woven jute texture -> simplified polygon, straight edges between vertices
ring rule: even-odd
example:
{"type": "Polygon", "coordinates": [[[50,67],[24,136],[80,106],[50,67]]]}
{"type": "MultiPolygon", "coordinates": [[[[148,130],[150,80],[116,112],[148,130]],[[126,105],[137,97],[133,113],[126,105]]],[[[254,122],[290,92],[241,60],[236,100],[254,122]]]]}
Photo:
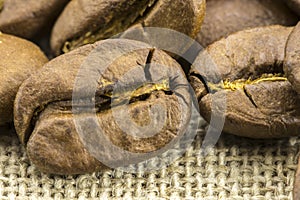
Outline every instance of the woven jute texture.
{"type": "Polygon", "coordinates": [[[171,164],[156,171],[131,173],[118,170],[108,170],[91,174],[68,176],[47,175],[39,172],[35,167],[30,164],[23,147],[19,143],[15,134],[1,130],[0,139],[0,199],[82,199],[203,199],[207,200],[224,199],[251,199],[255,200],[270,199],[292,199],[293,184],[299,150],[300,140],[296,138],[291,138],[271,140],[254,140],[223,134],[215,147],[211,148],[206,155],[199,153],[204,135],[204,131],[200,128],[195,139],[183,156],[176,160],[171,164]]]}

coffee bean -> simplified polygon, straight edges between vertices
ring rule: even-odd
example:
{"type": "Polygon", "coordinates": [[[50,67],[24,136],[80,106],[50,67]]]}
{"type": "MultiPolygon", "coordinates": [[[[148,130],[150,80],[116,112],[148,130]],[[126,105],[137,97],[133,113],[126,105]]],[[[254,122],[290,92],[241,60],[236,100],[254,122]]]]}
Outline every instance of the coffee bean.
{"type": "Polygon", "coordinates": [[[211,116],[215,115],[225,117],[224,131],[232,134],[254,138],[271,138],[291,136],[300,134],[300,103],[299,98],[287,78],[283,71],[283,63],[285,52],[285,47],[287,40],[292,28],[277,26],[272,26],[268,27],[262,27],[239,32],[231,35],[227,38],[216,42],[211,45],[197,57],[190,75],[190,80],[198,98],[200,111],[202,115],[207,121],[211,121],[211,116]],[[220,109],[220,103],[226,104],[226,109],[220,109]]]}
{"type": "Polygon", "coordinates": [[[294,14],[291,11],[285,4],[282,0],[236,0],[207,0],[206,16],[204,21],[200,32],[197,37],[197,41],[202,45],[206,47],[208,45],[222,38],[227,36],[232,33],[246,29],[269,25],[274,25],[276,24],[289,26],[297,23],[299,18],[294,14]]]}
{"type": "Polygon", "coordinates": [[[111,144],[125,151],[136,153],[143,153],[154,152],[162,148],[171,141],[183,134],[189,121],[191,100],[188,91],[188,82],[179,64],[167,54],[144,43],[131,40],[114,39],[101,41],[90,45],[86,45],[54,59],[45,65],[43,69],[33,75],[22,84],[15,100],[15,114],[14,121],[17,132],[21,141],[25,144],[29,158],[40,170],[50,173],[63,174],[76,174],[96,171],[105,168],[106,163],[102,163],[102,161],[122,163],[126,159],[112,150],[106,149],[106,145],[111,144]],[[92,120],[93,114],[88,111],[95,111],[96,120],[108,141],[102,141],[95,128],[88,125],[92,120]],[[120,108],[128,99],[128,116],[120,120],[125,122],[125,129],[129,129],[128,132],[122,128],[117,118],[122,115],[120,108]],[[138,126],[150,126],[142,132],[131,129],[128,118],[138,126]],[[162,106],[165,118],[155,113],[151,116],[150,111],[158,105],[162,106]],[[88,144],[96,149],[96,153],[101,155],[100,162],[92,152],[88,150],[83,138],[88,139],[88,144]],[[106,70],[98,61],[105,61],[113,60],[106,70]],[[138,137],[139,134],[145,134],[147,132],[156,134],[145,138],[138,137]],[[84,65],[88,67],[87,71],[81,71],[84,65]],[[96,83],[96,91],[90,88],[96,83]],[[74,114],[74,109],[83,111],[74,114]],[[130,48],[135,50],[131,52],[125,51],[130,48]],[[83,78],[82,82],[77,82],[78,78],[83,78]],[[76,119],[84,124],[78,125],[76,119]],[[83,131],[81,136],[78,127],[83,131]],[[72,101],[77,93],[76,101],[72,101]],[[161,125],[157,133],[154,132],[161,125]]]}
{"type": "MultiPolygon", "coordinates": [[[[300,21],[297,26],[295,26],[288,39],[286,47],[286,55],[284,65],[284,70],[287,75],[288,80],[290,81],[293,87],[297,92],[299,97],[300,95],[300,45],[300,21]]],[[[300,186],[300,162],[298,162],[298,167],[297,172],[295,177],[294,190],[293,189],[294,194],[293,195],[294,199],[300,199],[300,194],[299,190],[300,186]]]]}
{"type": "Polygon", "coordinates": [[[285,0],[289,7],[293,10],[300,16],[300,0],[285,0]]]}
{"type": "Polygon", "coordinates": [[[300,96],[300,21],[297,26],[296,25],[289,37],[286,48],[286,56],[284,64],[284,70],[288,78],[288,79],[292,84],[294,88],[298,93],[300,96]]]}
{"type": "Polygon", "coordinates": [[[0,29],[2,32],[11,34],[29,39],[31,39],[42,29],[50,25],[57,16],[62,9],[69,0],[25,0],[2,0],[2,9],[0,13],[0,29]]]}
{"type": "Polygon", "coordinates": [[[57,21],[53,29],[51,40],[52,49],[57,55],[63,52],[67,52],[85,44],[92,43],[99,40],[111,37],[126,30],[134,25],[141,24],[142,27],[162,27],[172,29],[183,33],[191,37],[195,38],[200,29],[204,17],[205,9],[205,0],[188,0],[184,1],[178,0],[133,0],[105,1],[99,0],[93,1],[71,0],[57,21]]]}
{"type": "Polygon", "coordinates": [[[0,78],[1,82],[0,87],[0,125],[4,125],[5,123],[12,122],[13,116],[13,103],[14,99],[19,87],[24,80],[29,77],[31,73],[36,70],[43,66],[43,64],[47,62],[47,58],[45,56],[37,46],[30,42],[20,38],[6,34],[0,33],[0,61],[1,59],[0,68],[0,78]]]}

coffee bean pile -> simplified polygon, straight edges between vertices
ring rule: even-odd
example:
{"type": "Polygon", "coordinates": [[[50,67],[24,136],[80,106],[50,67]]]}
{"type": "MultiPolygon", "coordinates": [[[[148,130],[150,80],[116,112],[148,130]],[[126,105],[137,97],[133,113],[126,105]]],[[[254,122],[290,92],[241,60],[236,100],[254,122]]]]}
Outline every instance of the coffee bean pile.
{"type": "MultiPolygon", "coordinates": [[[[178,0],[46,0],[0,0],[0,75],[2,82],[0,86],[0,126],[13,125],[21,142],[25,145],[28,156],[32,163],[44,172],[58,174],[79,174],[97,171],[110,167],[136,163],[144,159],[153,152],[163,152],[170,142],[179,138],[187,131],[194,103],[198,103],[200,115],[213,127],[216,121],[223,122],[221,131],[239,136],[264,139],[296,136],[300,134],[300,0],[188,0],[184,1],[178,0]],[[180,41],[166,29],[183,34],[193,42],[180,41]],[[175,45],[175,53],[161,46],[175,45]],[[120,149],[129,153],[124,157],[120,149]],[[155,27],[155,31],[149,32],[149,27],[155,27]]],[[[300,200],[300,166],[296,176],[294,198],[300,200]]]]}

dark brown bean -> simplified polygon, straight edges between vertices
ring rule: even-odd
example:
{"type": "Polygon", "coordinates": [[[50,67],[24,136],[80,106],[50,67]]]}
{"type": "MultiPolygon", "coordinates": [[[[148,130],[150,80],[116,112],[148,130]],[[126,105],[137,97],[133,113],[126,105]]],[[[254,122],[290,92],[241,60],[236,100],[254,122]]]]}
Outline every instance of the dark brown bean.
{"type": "Polygon", "coordinates": [[[51,40],[51,45],[52,49],[57,55],[62,52],[67,52],[77,47],[103,39],[108,38],[124,31],[130,27],[137,24],[142,24],[143,27],[162,27],[172,29],[183,33],[194,38],[199,31],[204,17],[205,9],[205,0],[188,0],[184,1],[178,0],[130,0],[108,1],[98,0],[94,1],[72,0],[67,6],[57,21],[53,29],[51,40]]]}
{"type": "Polygon", "coordinates": [[[276,24],[289,26],[290,25],[295,25],[299,18],[294,14],[289,9],[282,0],[214,0],[207,0],[207,4],[206,15],[200,32],[198,35],[197,40],[201,45],[206,46],[222,38],[227,36],[232,33],[246,29],[270,25],[276,25],[276,24]]]}
{"type": "Polygon", "coordinates": [[[43,66],[48,60],[43,53],[37,46],[30,42],[20,38],[6,34],[0,33],[0,61],[1,59],[0,68],[0,78],[1,82],[0,87],[0,125],[13,121],[13,103],[17,92],[19,87],[23,81],[27,78],[35,71],[43,66]]]}
{"type": "MultiPolygon", "coordinates": [[[[106,66],[99,66],[95,60],[91,60],[91,65],[96,64],[98,68],[90,69],[97,73],[97,89],[94,103],[98,122],[105,135],[111,143],[129,152],[144,153],[155,151],[161,148],[175,138],[180,136],[185,130],[190,117],[190,99],[184,88],[188,87],[188,83],[178,63],[167,54],[148,45],[136,41],[115,39],[84,46],[54,59],[45,65],[42,70],[32,76],[23,83],[17,95],[15,103],[15,116],[14,121],[16,129],[22,143],[27,144],[27,152],[30,159],[40,170],[50,173],[67,174],[75,174],[96,171],[105,167],[103,163],[93,157],[83,144],[78,132],[71,108],[88,108],[93,100],[89,101],[86,91],[90,90],[90,81],[85,81],[76,88],[76,78],[81,76],[79,72],[81,66],[86,60],[91,52],[96,48],[100,56],[105,52],[110,52],[105,59],[114,59],[114,61],[100,78],[99,72],[106,66]],[[157,124],[164,122],[162,129],[153,136],[145,138],[136,138],[122,130],[113,115],[113,108],[117,108],[130,92],[130,102],[128,106],[130,118],[140,126],[148,125],[151,121],[156,125],[148,129],[152,132],[157,124]],[[166,113],[164,121],[158,116],[151,119],[149,113],[151,108],[157,105],[162,105],[166,113]],[[81,91],[78,104],[72,104],[72,97],[74,91],[81,91]],[[174,80],[168,78],[168,73],[174,69],[178,73],[174,80]],[[128,47],[135,47],[139,49],[129,53],[122,52],[128,47]],[[145,82],[148,76],[158,81],[154,84],[145,82]],[[141,87],[131,92],[131,86],[141,82],[141,87]],[[114,87],[118,88],[117,97],[111,97],[114,87]],[[123,79],[125,74],[133,69],[138,70],[123,79]],[[179,101],[185,102],[183,108],[179,101]],[[125,53],[118,58],[118,53],[125,53]],[[110,103],[114,98],[117,103],[110,103]],[[121,81],[121,85],[115,86],[121,81]]],[[[78,118],[87,124],[93,115],[85,112],[79,113],[78,118]]],[[[90,143],[100,148],[106,144],[92,136],[90,143]]],[[[103,152],[103,157],[107,156],[107,159],[114,159],[113,152],[106,150],[98,150],[103,152]]],[[[83,128],[86,137],[95,132],[94,128],[88,126],[83,128]]],[[[115,155],[119,158],[123,156],[115,155]]]]}
{"type": "MultiPolygon", "coordinates": [[[[288,40],[286,47],[286,55],[284,65],[284,70],[287,75],[288,79],[291,83],[293,87],[297,92],[299,97],[300,95],[300,21],[297,26],[296,25],[289,37],[288,40]]],[[[295,177],[294,190],[293,189],[294,195],[294,199],[300,199],[300,161],[299,159],[297,172],[295,177]]]]}
{"type": "Polygon", "coordinates": [[[0,13],[0,30],[5,33],[7,33],[26,38],[31,39],[42,29],[46,27],[51,25],[51,23],[57,16],[62,9],[69,0],[25,0],[27,1],[21,0],[2,0],[2,9],[0,13]]]}
{"type": "Polygon", "coordinates": [[[291,82],[294,88],[298,93],[300,96],[300,21],[297,26],[296,25],[289,37],[286,48],[286,55],[284,65],[284,70],[287,76],[289,81],[291,82]]]}
{"type": "Polygon", "coordinates": [[[293,90],[292,86],[283,73],[283,64],[286,41],[292,29],[280,26],[271,26],[252,29],[232,34],[228,38],[218,41],[207,47],[206,51],[201,52],[193,65],[201,67],[192,69],[190,79],[191,83],[195,90],[199,100],[199,104],[200,112],[207,121],[210,121],[212,114],[225,117],[224,131],[230,133],[237,135],[255,138],[268,138],[285,137],[300,134],[300,102],[296,92],[293,90]],[[226,101],[226,112],[219,111],[218,101],[222,102],[226,101]],[[213,99],[217,102],[215,107],[211,107],[213,99]],[[218,96],[223,96],[224,99],[218,99],[218,96]]]}

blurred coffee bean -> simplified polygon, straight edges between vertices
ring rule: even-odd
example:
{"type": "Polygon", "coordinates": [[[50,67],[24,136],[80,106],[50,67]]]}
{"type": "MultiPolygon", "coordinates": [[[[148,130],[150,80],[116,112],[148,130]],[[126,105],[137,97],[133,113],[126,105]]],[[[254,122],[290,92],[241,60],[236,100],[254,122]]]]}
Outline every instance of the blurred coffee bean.
{"type": "Polygon", "coordinates": [[[207,0],[207,4],[206,15],[200,33],[198,34],[197,41],[205,47],[210,44],[230,34],[241,30],[263,26],[272,25],[284,25],[286,26],[295,25],[299,19],[285,4],[282,0],[207,0]]]}
{"type": "Polygon", "coordinates": [[[0,88],[0,125],[7,123],[12,122],[13,116],[13,103],[17,92],[19,87],[23,81],[29,77],[32,73],[42,67],[48,60],[43,53],[37,46],[30,42],[20,38],[6,34],[0,33],[0,81],[1,79],[0,88]]]}
{"type": "Polygon", "coordinates": [[[0,13],[0,31],[10,34],[29,39],[32,39],[36,35],[44,28],[51,26],[51,24],[55,19],[69,0],[2,0],[2,9],[0,13]]]}

